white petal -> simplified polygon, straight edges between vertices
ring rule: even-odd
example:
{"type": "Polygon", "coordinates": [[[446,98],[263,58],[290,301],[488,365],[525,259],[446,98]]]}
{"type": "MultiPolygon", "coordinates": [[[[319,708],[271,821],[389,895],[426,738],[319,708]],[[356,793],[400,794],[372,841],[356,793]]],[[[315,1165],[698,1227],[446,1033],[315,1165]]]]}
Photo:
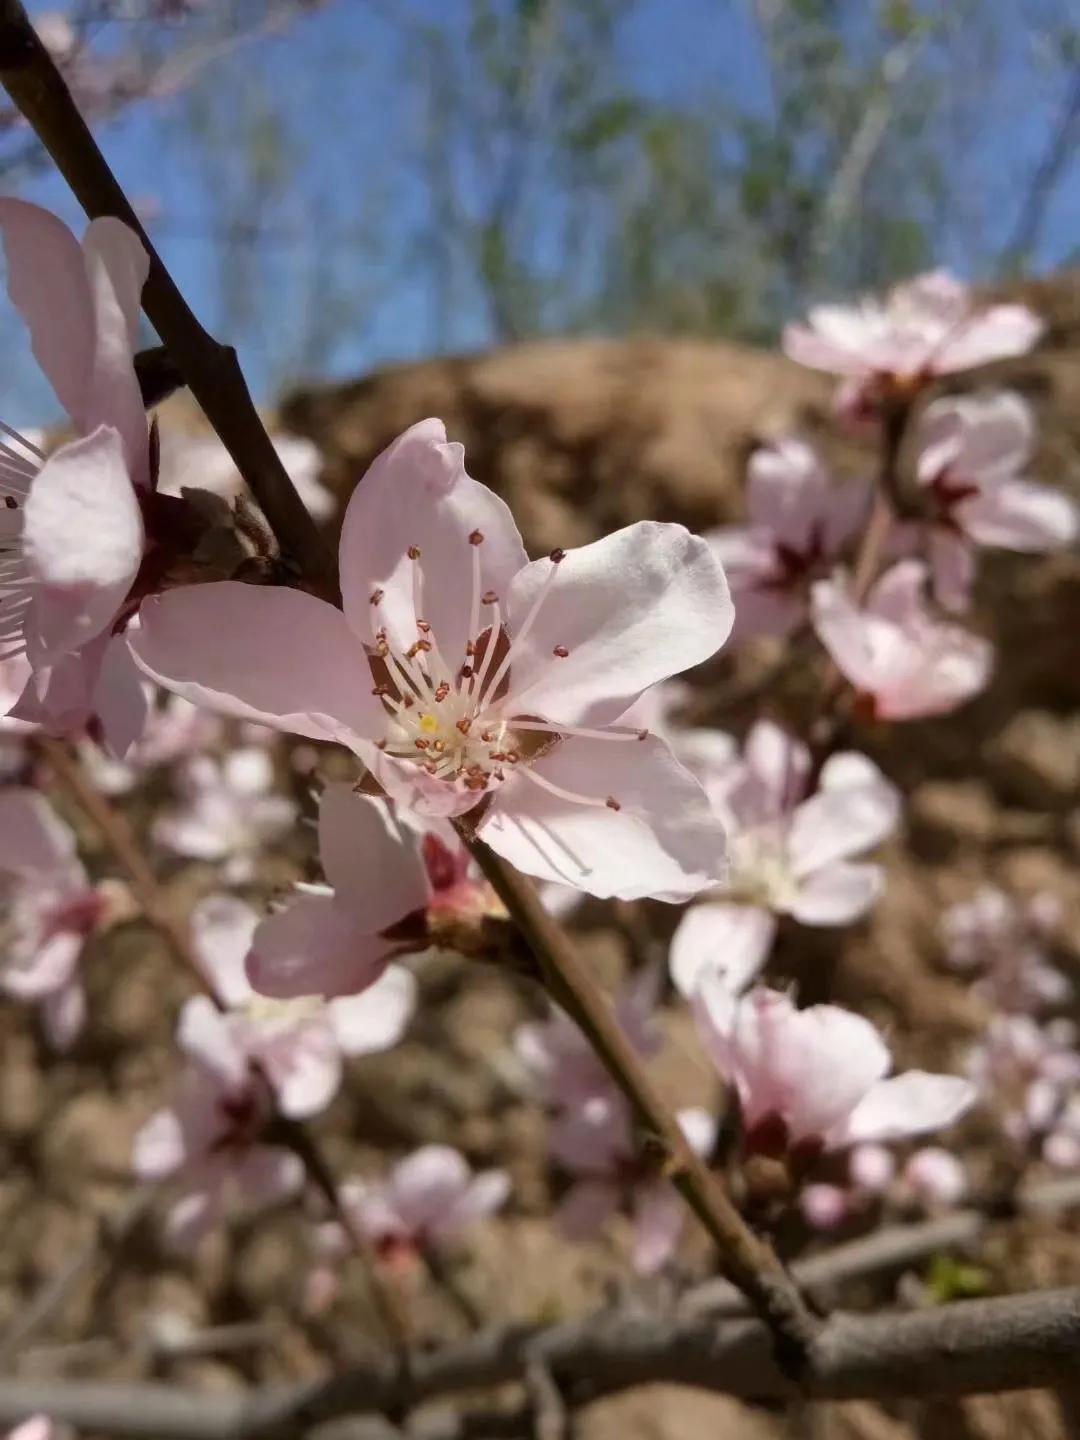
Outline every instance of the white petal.
{"type": "Polygon", "coordinates": [[[670,960],[671,977],[676,988],[687,999],[694,994],[705,975],[715,976],[734,993],[743,989],[762,970],[772,944],[776,922],[768,911],[756,906],[710,902],[692,906],[682,917],[671,941],[670,960]]]}

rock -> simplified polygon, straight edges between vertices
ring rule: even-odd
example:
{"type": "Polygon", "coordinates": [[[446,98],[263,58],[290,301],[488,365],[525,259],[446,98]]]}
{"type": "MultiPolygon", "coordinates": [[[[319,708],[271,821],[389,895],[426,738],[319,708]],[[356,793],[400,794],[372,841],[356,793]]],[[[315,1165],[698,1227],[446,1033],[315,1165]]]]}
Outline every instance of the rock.
{"type": "Polygon", "coordinates": [[[1025,710],[1013,717],[997,739],[986,748],[990,778],[1003,796],[1037,810],[1059,809],[1073,805],[1080,794],[1080,717],[1056,715],[1045,711],[1025,710]]]}

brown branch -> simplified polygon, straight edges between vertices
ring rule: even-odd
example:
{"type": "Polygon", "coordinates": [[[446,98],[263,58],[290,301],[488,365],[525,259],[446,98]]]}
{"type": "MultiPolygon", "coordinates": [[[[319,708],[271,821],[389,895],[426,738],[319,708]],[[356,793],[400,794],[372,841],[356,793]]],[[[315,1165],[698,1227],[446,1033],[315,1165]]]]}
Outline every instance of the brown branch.
{"type": "Polygon", "coordinates": [[[143,295],[143,306],[187,384],[252,491],[286,554],[293,558],[314,588],[333,600],[338,592],[333,558],[291,482],[256,411],[233,348],[216,342],[202,327],[164,265],[94,139],[56,65],[38,37],[20,0],[0,0],[0,81],[37,134],[89,216],[117,216],[139,234],[150,256],[150,271],[143,295]]]}
{"type": "MultiPolygon", "coordinates": [[[[95,825],[106,845],[128,877],[133,895],[146,919],[159,931],[176,959],[197,986],[221,1011],[227,1008],[199,964],[187,925],[177,914],[151,868],[125,815],[94,787],[77,758],[63,741],[41,736],[35,742],[50,769],[84,815],[95,825]]],[[[267,1130],[267,1139],[285,1146],[297,1156],[314,1188],[319,1191],[342,1226],[365,1270],[368,1288],[381,1324],[400,1353],[408,1348],[411,1327],[394,1294],[381,1282],[372,1248],[341,1199],[336,1178],[316,1139],[303,1124],[276,1111],[267,1130]]],[[[272,1104],[275,1094],[272,1084],[257,1064],[272,1104]]]]}
{"type": "MultiPolygon", "coordinates": [[[[9,1425],[40,1409],[81,1429],[107,1433],[125,1440],[291,1440],[317,1425],[345,1416],[403,1415],[431,1400],[477,1389],[524,1383],[527,1365],[542,1364],[568,1405],[575,1406],[648,1383],[681,1384],[759,1402],[789,1398],[828,1399],[952,1398],[1060,1384],[1073,1378],[1080,1339],[1080,1288],[958,1303],[906,1313],[833,1315],[816,1334],[798,1385],[777,1364],[771,1332],[759,1322],[662,1317],[639,1311],[617,1311],[537,1332],[526,1327],[482,1333],[449,1348],[414,1355],[408,1368],[377,1360],[326,1381],[226,1397],[201,1395],[172,1386],[0,1379],[0,1424],[9,1425]]],[[[473,1415],[471,1428],[447,1417],[433,1433],[421,1423],[406,1434],[528,1434],[527,1412],[489,1411],[473,1415]]]]}
{"type": "Polygon", "coordinates": [[[675,1118],[658,1095],[644,1066],[621,1030],[606,999],[581,961],[564,931],[545,909],[533,885],[479,840],[469,843],[480,867],[532,951],[550,994],[579,1026],[629,1104],[639,1124],[664,1147],[668,1176],[717,1245],[722,1272],[744,1293],[757,1313],[773,1328],[782,1346],[781,1359],[789,1368],[797,1369],[816,1323],[771,1248],[755,1235],[732,1204],[721,1184],[687,1142],[675,1118]]]}

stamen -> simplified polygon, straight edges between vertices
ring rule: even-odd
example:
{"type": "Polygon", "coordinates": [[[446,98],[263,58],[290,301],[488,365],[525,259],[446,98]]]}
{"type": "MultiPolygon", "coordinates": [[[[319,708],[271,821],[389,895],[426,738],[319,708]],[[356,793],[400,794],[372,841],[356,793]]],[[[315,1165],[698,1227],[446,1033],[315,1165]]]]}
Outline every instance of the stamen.
{"type": "Polygon", "coordinates": [[[375,588],[369,598],[369,603],[374,606],[379,605],[384,597],[385,591],[381,588],[375,588]]]}
{"type": "Polygon", "coordinates": [[[569,652],[568,648],[562,645],[556,645],[553,649],[553,655],[559,658],[567,658],[570,652],[569,652]]]}
{"type": "Polygon", "coordinates": [[[555,549],[549,557],[552,563],[551,568],[543,584],[540,588],[517,632],[512,638],[509,647],[489,685],[489,693],[494,694],[500,682],[509,669],[515,648],[521,644],[529,633],[546,599],[556,576],[558,567],[565,555],[565,551],[555,549]]]}
{"type": "MultiPolygon", "coordinates": [[[[531,767],[524,767],[519,773],[523,777],[557,797],[575,803],[598,808],[612,808],[613,797],[597,798],[569,790],[554,783],[531,767]]],[[[614,808],[619,808],[617,800],[614,808]]]]}
{"type": "Polygon", "coordinates": [[[622,741],[638,741],[648,735],[647,731],[617,729],[613,727],[603,729],[573,726],[554,722],[523,720],[514,719],[510,723],[510,728],[515,731],[530,731],[601,740],[622,741]]]}
{"type": "Polygon", "coordinates": [[[468,538],[471,546],[477,547],[484,542],[484,535],[479,529],[475,529],[470,534],[468,538]]]}
{"type": "MultiPolygon", "coordinates": [[[[482,662],[474,683],[470,684],[470,698],[474,697],[477,709],[482,704],[485,693],[485,679],[491,667],[491,663],[501,632],[501,614],[498,601],[493,592],[488,592],[483,598],[485,603],[491,603],[494,611],[482,662]],[[492,600],[488,602],[487,595],[492,595],[492,600]]],[[[494,695],[493,687],[487,686],[487,695],[494,695]]]]}

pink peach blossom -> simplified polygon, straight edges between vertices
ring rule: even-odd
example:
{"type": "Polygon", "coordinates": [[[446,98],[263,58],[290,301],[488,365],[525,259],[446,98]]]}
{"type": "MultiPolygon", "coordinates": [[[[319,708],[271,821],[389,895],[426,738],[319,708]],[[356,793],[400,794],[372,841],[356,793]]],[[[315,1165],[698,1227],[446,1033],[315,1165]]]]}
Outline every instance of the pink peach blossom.
{"type": "MultiPolygon", "coordinates": [[[[595,1097],[577,1109],[565,1113],[551,1125],[550,1148],[553,1158],[575,1179],[556,1209],[555,1224],[565,1238],[579,1242],[594,1237],[610,1217],[625,1207],[630,1213],[633,1233],[632,1262],[637,1273],[654,1274],[673,1256],[685,1220],[684,1204],[668,1180],[660,1176],[637,1144],[628,1108],[620,1094],[604,1098],[595,1097]]],[[[677,1118],[690,1144],[699,1154],[708,1155],[716,1139],[716,1121],[704,1110],[694,1108],[678,1112],[677,1118]]]]}
{"type": "Polygon", "coordinates": [[[264,847],[290,830],[296,822],[297,807],[292,799],[274,791],[274,763],[265,748],[251,746],[232,749],[220,760],[208,755],[196,756],[184,764],[177,777],[183,800],[181,807],[161,812],[154,822],[152,834],[158,844],[184,858],[224,863],[224,879],[237,885],[251,879],[257,858],[264,847]]]}
{"type": "MultiPolygon", "coordinates": [[[[441,1246],[468,1227],[498,1211],[506,1202],[511,1188],[508,1173],[497,1168],[474,1173],[462,1153],[446,1145],[432,1144],[423,1146],[393,1166],[384,1181],[355,1179],[344,1182],[340,1191],[343,1204],[359,1228],[386,1261],[402,1261],[430,1248],[441,1246]]],[[[320,1228],[320,1248],[325,1259],[340,1259],[350,1249],[343,1228],[335,1221],[320,1228]]]]}
{"type": "Polygon", "coordinates": [[[786,914],[806,925],[847,925],[864,914],[881,890],[882,867],[855,859],[884,840],[897,825],[900,813],[900,794],[869,759],[851,752],[834,755],[824,765],[816,792],[804,795],[810,759],[806,746],[771,722],[761,720],[750,731],[741,758],[721,742],[729,738],[716,731],[716,744],[697,746],[697,764],[687,758],[716,808],[729,836],[729,883],[719,895],[692,906],[681,918],[672,941],[670,962],[673,981],[681,993],[691,997],[704,975],[721,976],[730,989],[740,990],[760,972],[773,943],[777,915],[786,914]]]}
{"type": "Polygon", "coordinates": [[[783,347],[789,358],[809,367],[864,380],[882,377],[910,384],[1027,352],[1034,346],[1045,328],[1042,321],[1025,306],[1012,304],[977,305],[968,286],[942,271],[934,271],[895,286],[884,299],[867,298],[853,305],[828,304],[812,307],[804,324],[788,324],[783,332],[783,347]]]}
{"type": "Polygon", "coordinates": [[[1080,528],[1080,513],[1072,500],[1059,491],[1022,478],[1034,446],[1034,423],[1029,406],[1017,395],[1005,392],[946,398],[932,403],[922,415],[918,429],[919,454],[915,474],[930,507],[928,519],[903,526],[902,544],[925,544],[929,556],[935,593],[940,603],[950,610],[963,610],[970,604],[977,546],[992,546],[1033,553],[1050,551],[1073,543],[1080,528]]]}
{"type": "MultiPolygon", "coordinates": [[[[563,1010],[553,1007],[550,1019],[520,1025],[514,1035],[515,1053],[539,1091],[539,1098],[549,1106],[574,1111],[591,1100],[613,1096],[614,1088],[611,1076],[580,1029],[563,1010]]],[[[655,1054],[662,1040],[656,1016],[662,980],[660,968],[653,966],[642,969],[622,986],[615,1003],[615,1016],[624,1034],[637,1053],[644,1057],[655,1054]]]]}
{"type": "Polygon", "coordinates": [[[956,709],[985,686],[993,663],[990,643],[956,625],[934,618],[923,597],[927,567],[915,560],[903,560],[892,566],[873,586],[864,605],[857,605],[844,578],[816,582],[812,592],[812,619],[819,638],[871,714],[878,720],[905,720],[944,714],[956,709]]]}
{"type": "Polygon", "coordinates": [[[960,970],[981,972],[974,989],[997,1009],[1017,1013],[1032,1012],[1044,1006],[1063,1002],[1072,989],[1064,974],[1052,964],[1046,952],[1047,940],[1060,919],[1061,906],[1054,896],[1044,892],[1022,903],[994,886],[982,886],[970,900],[952,906],[943,914],[942,925],[948,963],[960,970]]]}
{"type": "Polygon", "coordinates": [[[120,672],[130,665],[123,642],[108,640],[139,570],[145,543],[141,499],[150,485],[148,430],[133,361],[141,291],[150,262],[138,236],[115,218],[92,220],[81,244],[56,216],[26,201],[0,197],[0,231],[7,259],[9,296],[29,327],[35,355],[75,428],[76,438],[46,457],[33,441],[6,426],[0,444],[0,490],[7,504],[0,544],[0,644],[3,658],[26,652],[33,674],[17,710],[18,717],[62,732],[80,726],[96,713],[118,748],[130,742],[142,719],[134,680],[120,672]]]}
{"type": "Polygon", "coordinates": [[[859,481],[831,481],[814,449],[800,439],[790,437],[756,449],[748,465],[747,500],[749,524],[726,526],[707,533],[705,537],[726,569],[735,607],[734,639],[761,634],[786,636],[807,619],[811,581],[826,574],[865,520],[870,498],[869,484],[859,481]]]}
{"type": "Polygon", "coordinates": [[[865,1018],[829,1004],[797,1010],[789,996],[760,986],[737,998],[716,978],[704,980],[693,1000],[702,1040],[722,1077],[734,1085],[740,1101],[746,1147],[778,1155],[794,1148],[804,1153],[845,1148],[861,1142],[900,1139],[949,1126],[974,1103],[975,1086],[960,1077],[912,1071],[888,1078],[892,1058],[878,1031],[865,1018]]]}
{"type": "MultiPolygon", "coordinates": [[[[244,483],[228,451],[216,436],[165,432],[162,436],[158,493],[178,497],[191,488],[209,491],[229,501],[245,492],[244,483]]],[[[336,502],[333,493],[319,481],[319,473],[323,467],[323,455],[312,441],[298,436],[281,434],[272,437],[274,447],[302,501],[316,520],[327,520],[336,512],[336,502]]]]}
{"type": "Polygon", "coordinates": [[[78,858],[74,834],[37,791],[13,786],[0,790],[0,888],[4,917],[5,942],[0,989],[15,998],[40,1004],[47,1034],[56,1048],[65,1049],[80,1031],[85,1017],[85,997],[77,969],[88,938],[106,921],[110,907],[104,888],[92,884],[78,858]]]}
{"type": "Polygon", "coordinates": [[[1002,1014],[993,1016],[976,1044],[971,1047],[967,1057],[967,1071],[982,1097],[997,1109],[1005,1135],[1023,1147],[1054,1131],[1071,1092],[1080,1081],[1080,1051],[1077,1047],[1077,1029],[1069,1020],[1057,1019],[1041,1025],[1028,1015],[1002,1014]]]}
{"type": "MultiPolygon", "coordinates": [[[[387,801],[358,794],[340,782],[326,787],[320,799],[318,828],[320,861],[328,884],[300,886],[298,897],[262,921],[254,934],[247,959],[247,976],[257,993],[280,999],[320,995],[328,998],[359,995],[381,977],[399,945],[387,932],[412,918],[422,918],[434,894],[416,833],[399,820],[387,801]]],[[[415,938],[425,937],[423,923],[411,926],[415,938]]]]}
{"type": "Polygon", "coordinates": [[[181,1077],[173,1103],[150,1117],[135,1137],[132,1166],[141,1180],[154,1182],[173,1177],[181,1190],[168,1215],[165,1228],[173,1244],[189,1249],[219,1221],[233,1203],[265,1205],[290,1196],[300,1188],[303,1178],[302,1164],[292,1152],[265,1144],[261,1138],[272,1115],[270,1090],[254,1069],[246,1031],[217,1009],[208,997],[199,995],[188,1000],[181,1011],[176,1040],[189,1062],[181,1077]]]}
{"type": "Polygon", "coordinates": [[[275,1092],[281,1113],[299,1119],[321,1112],[337,1094],[343,1076],[343,1057],[377,1053],[393,1047],[402,1037],[415,1008],[417,983],[404,967],[392,964],[360,995],[325,1000],[317,995],[282,1000],[262,997],[251,986],[244,968],[259,921],[258,913],[244,901],[228,895],[212,895],[199,902],[191,916],[193,941],[200,966],[215,995],[227,1007],[226,1020],[242,1050],[260,1064],[275,1092]]]}
{"type": "Polygon", "coordinates": [[[604,897],[683,897],[723,877],[723,837],[698,787],[658,738],[619,722],[647,687],[714,654],[729,632],[732,613],[725,580],[706,543],[677,526],[639,523],[586,547],[530,563],[506,505],[464,472],[461,446],[447,442],[442,424],[431,419],[411,428],[376,460],[348,503],[340,549],[344,612],[300,591],[230,583],[194,586],[145,603],[132,650],[148,675],[197,703],[303,735],[348,745],[394,800],[426,817],[447,817],[475,811],[478,833],[493,849],[526,872],[604,897]]]}

